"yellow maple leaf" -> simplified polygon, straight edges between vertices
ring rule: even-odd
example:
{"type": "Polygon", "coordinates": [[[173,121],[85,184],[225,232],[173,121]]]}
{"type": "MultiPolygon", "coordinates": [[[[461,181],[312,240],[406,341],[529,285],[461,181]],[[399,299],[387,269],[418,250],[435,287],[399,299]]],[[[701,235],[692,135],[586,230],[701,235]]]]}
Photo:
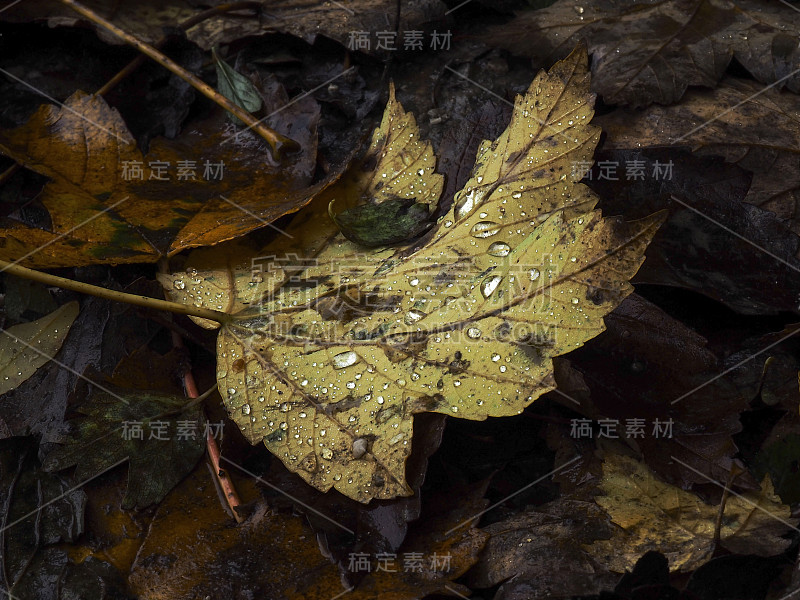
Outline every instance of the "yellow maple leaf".
{"type": "MultiPolygon", "coordinates": [[[[406,248],[364,248],[344,238],[326,214],[328,205],[347,184],[334,185],[295,217],[284,235],[257,252],[240,244],[192,255],[186,271],[160,277],[174,300],[229,312],[236,318],[222,327],[218,339],[218,384],[230,415],[251,443],[263,442],[286,466],[319,490],[335,489],[361,502],[412,494],[404,475],[404,463],[411,450],[413,414],[432,411],[469,419],[516,415],[541,394],[555,387],[551,357],[571,351],[604,330],[602,318],[633,290],[628,282],[643,261],[643,253],[662,219],[660,214],[632,223],[602,217],[594,208],[598,197],[581,183],[572,165],[590,161],[601,130],[589,124],[593,114],[586,49],[580,46],[567,58],[536,77],[526,95],[517,97],[510,125],[497,140],[482,142],[469,182],[456,194],[452,209],[434,225],[418,245],[406,248]]],[[[402,172],[403,160],[392,151],[407,146],[397,137],[381,151],[367,188],[382,181],[384,173],[402,172]]],[[[405,123],[401,135],[418,140],[418,130],[405,123]]],[[[435,177],[428,185],[442,185],[435,177]]]]}

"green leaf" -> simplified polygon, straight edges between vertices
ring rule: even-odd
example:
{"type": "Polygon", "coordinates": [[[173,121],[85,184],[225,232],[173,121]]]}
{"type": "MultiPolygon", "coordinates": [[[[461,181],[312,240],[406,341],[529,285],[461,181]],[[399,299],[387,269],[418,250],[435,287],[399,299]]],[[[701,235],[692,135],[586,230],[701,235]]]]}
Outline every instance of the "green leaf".
{"type": "Polygon", "coordinates": [[[360,245],[371,247],[386,246],[410,240],[427,231],[433,224],[429,219],[429,209],[427,204],[415,202],[413,198],[395,198],[376,204],[365,204],[347,209],[335,215],[331,212],[331,216],[340,228],[342,234],[348,239],[360,245]]]}
{"type": "Polygon", "coordinates": [[[78,302],[74,301],[62,306],[50,314],[35,321],[13,326],[2,332],[0,336],[0,395],[14,389],[34,374],[36,370],[45,364],[57,354],[79,312],[78,302]]]}
{"type": "MultiPolygon", "coordinates": [[[[217,55],[216,49],[212,49],[212,54],[216,67],[218,91],[229,100],[250,113],[254,113],[262,108],[262,100],[255,86],[252,81],[232,68],[217,55]]],[[[238,125],[244,125],[243,121],[229,114],[231,121],[238,125]]]]}
{"type": "Polygon", "coordinates": [[[158,502],[193,469],[205,448],[205,421],[200,404],[183,410],[189,401],[182,397],[144,392],[119,391],[116,395],[109,394],[107,385],[104,390],[96,390],[76,408],[82,416],[75,421],[76,429],[64,445],[48,454],[44,461],[45,471],[57,471],[75,466],[74,481],[82,482],[99,474],[125,459],[129,459],[128,484],[122,508],[144,507],[158,502]],[[181,420],[197,426],[179,430],[181,420]],[[140,428],[142,440],[133,435],[140,428]],[[195,435],[193,440],[188,432],[192,430],[195,435]]]}

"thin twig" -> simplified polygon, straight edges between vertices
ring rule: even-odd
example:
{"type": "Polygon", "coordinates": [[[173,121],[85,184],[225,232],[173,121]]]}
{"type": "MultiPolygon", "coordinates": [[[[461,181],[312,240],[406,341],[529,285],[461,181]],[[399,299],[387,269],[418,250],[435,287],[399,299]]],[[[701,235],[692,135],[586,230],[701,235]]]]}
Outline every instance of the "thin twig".
{"type": "Polygon", "coordinates": [[[0,260],[0,272],[7,272],[22,278],[57,287],[110,300],[157,310],[164,310],[172,313],[188,315],[211,320],[222,324],[230,322],[233,318],[229,314],[209,309],[117,291],[45,273],[24,267],[18,264],[0,260]]]}
{"type": "MultiPolygon", "coordinates": [[[[248,9],[255,10],[259,8],[261,3],[252,1],[243,1],[219,5],[201,12],[180,23],[177,27],[185,31],[206,20],[221,13],[248,9]]],[[[142,65],[146,60],[145,56],[140,54],[97,91],[95,95],[99,96],[103,96],[116,87],[119,83],[142,65]]],[[[153,47],[159,49],[165,45],[168,40],[168,36],[164,36],[155,43],[153,47]]]]}
{"type": "MultiPolygon", "coordinates": [[[[215,439],[209,427],[206,433],[206,446],[214,477],[223,493],[226,502],[236,522],[240,524],[243,520],[236,509],[241,503],[233,483],[228,474],[228,472],[220,467],[220,451],[215,439]]],[[[196,397],[198,392],[195,380],[191,371],[187,371],[184,375],[184,383],[186,391],[186,395],[191,398],[196,397]]],[[[172,332],[173,346],[178,347],[183,347],[183,342],[180,336],[172,332]]]]}
{"type": "MultiPolygon", "coordinates": [[[[220,451],[215,439],[209,427],[206,433],[206,447],[213,475],[223,493],[226,502],[235,520],[239,523],[244,521],[236,509],[241,503],[232,481],[225,470],[220,468],[220,451]]],[[[187,370],[183,375],[184,386],[187,397],[192,398],[198,398],[198,390],[195,379],[191,370],[187,370]]],[[[177,349],[184,349],[185,345],[182,336],[175,331],[171,331],[173,346],[177,349]]],[[[159,272],[168,273],[168,262],[165,258],[159,261],[159,272]]]]}
{"type": "Polygon", "coordinates": [[[274,159],[280,159],[284,153],[299,150],[299,144],[293,140],[271,130],[249,113],[226,98],[200,79],[186,70],[151,46],[141,41],[107,21],[93,11],[73,0],[61,0],[61,2],[96,24],[101,26],[140,51],[191,85],[204,95],[244,122],[249,128],[255,130],[269,145],[274,159]]]}

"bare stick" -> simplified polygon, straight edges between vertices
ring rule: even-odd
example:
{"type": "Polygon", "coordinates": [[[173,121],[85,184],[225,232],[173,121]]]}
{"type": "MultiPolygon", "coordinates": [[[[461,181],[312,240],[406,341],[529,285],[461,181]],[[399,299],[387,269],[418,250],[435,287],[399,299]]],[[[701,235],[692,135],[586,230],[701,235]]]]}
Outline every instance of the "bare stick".
{"type": "MultiPolygon", "coordinates": [[[[178,29],[187,30],[207,19],[222,13],[241,10],[250,9],[254,10],[260,7],[260,2],[248,1],[243,1],[215,6],[189,18],[178,25],[178,29]]],[[[139,55],[127,65],[102,87],[94,94],[98,96],[103,96],[113,89],[123,80],[143,64],[146,60],[144,55],[139,55]]],[[[154,48],[159,49],[165,44],[168,39],[165,35],[154,44],[154,48]]]]}
{"type": "Polygon", "coordinates": [[[107,21],[97,14],[74,0],[61,0],[62,3],[68,6],[91,21],[111,32],[155,61],[191,85],[204,95],[244,122],[251,129],[255,131],[269,143],[272,155],[276,159],[280,159],[284,153],[299,150],[299,144],[293,140],[269,129],[249,113],[224,97],[200,79],[186,70],[151,46],[141,41],[107,21]]]}

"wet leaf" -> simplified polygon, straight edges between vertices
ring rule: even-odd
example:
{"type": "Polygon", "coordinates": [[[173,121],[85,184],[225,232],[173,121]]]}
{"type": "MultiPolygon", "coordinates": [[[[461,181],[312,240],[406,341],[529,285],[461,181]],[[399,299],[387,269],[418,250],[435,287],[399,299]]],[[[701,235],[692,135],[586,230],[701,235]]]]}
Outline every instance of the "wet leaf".
{"type": "Polygon", "coordinates": [[[342,578],[352,585],[358,584],[366,574],[349,568],[351,552],[360,552],[372,555],[379,553],[396,553],[420,516],[422,501],[420,489],[425,480],[429,456],[439,448],[446,421],[444,414],[426,413],[414,417],[413,449],[406,463],[406,476],[415,496],[372,502],[365,505],[339,494],[324,493],[307,485],[277,461],[270,462],[270,471],[261,478],[289,497],[289,501],[280,493],[266,499],[272,507],[291,506],[295,512],[304,514],[317,535],[320,546],[337,562],[342,578]]]}
{"type": "MultiPolygon", "coordinates": [[[[671,569],[686,571],[695,569],[709,558],[713,549],[714,528],[719,506],[708,505],[696,495],[661,481],[643,464],[627,456],[608,453],[603,463],[603,478],[600,485],[603,495],[596,497],[596,501],[611,517],[612,521],[620,527],[609,541],[597,541],[586,548],[597,560],[611,569],[621,573],[633,566],[646,550],[657,549],[668,558],[671,569]]],[[[792,528],[790,509],[775,496],[770,480],[767,476],[762,483],[762,491],[729,496],[725,509],[720,536],[721,544],[731,552],[771,556],[781,553],[791,542],[781,536],[792,528]]]]}
{"type": "Polygon", "coordinates": [[[124,459],[129,460],[127,492],[122,504],[123,508],[144,507],[158,502],[193,469],[205,448],[205,422],[200,405],[184,409],[188,399],[165,394],[116,390],[104,385],[102,389],[94,389],[92,393],[82,397],[80,390],[76,393],[81,399],[75,410],[82,415],[74,424],[75,429],[63,445],[48,454],[43,463],[44,469],[53,472],[76,466],[73,477],[76,482],[83,482],[100,474],[124,459]]]}
{"type": "Polygon", "coordinates": [[[79,313],[79,303],[74,301],[65,304],[50,314],[35,321],[9,327],[0,337],[0,395],[14,389],[33,375],[37,369],[44,365],[57,354],[79,313]]]}
{"type": "Polygon", "coordinates": [[[606,588],[612,588],[619,576],[598,568],[590,555],[580,545],[611,537],[611,530],[607,518],[595,503],[564,498],[512,516],[481,529],[490,536],[478,562],[466,578],[471,587],[488,588],[510,579],[501,588],[503,596],[520,597],[534,599],[552,597],[554,590],[561,598],[597,593],[606,588]]]}
{"type": "MultiPolygon", "coordinates": [[[[257,112],[262,106],[262,101],[256,88],[250,79],[238,72],[218,56],[216,50],[212,50],[212,55],[216,69],[217,77],[217,86],[220,93],[233,103],[251,113],[257,112]]],[[[237,125],[244,125],[241,120],[229,114],[228,117],[237,125]]]]}
{"type": "Polygon", "coordinates": [[[357,165],[353,165],[341,180],[326,191],[333,199],[329,207],[330,214],[347,239],[368,247],[388,246],[417,237],[433,225],[429,220],[429,214],[435,209],[445,180],[442,175],[435,173],[436,160],[431,143],[422,140],[413,114],[405,111],[396,99],[394,85],[390,84],[389,98],[380,126],[375,129],[369,147],[357,165]]]}
{"type": "Polygon", "coordinates": [[[487,41],[523,55],[532,54],[549,62],[562,57],[578,41],[585,40],[593,57],[592,74],[593,88],[608,102],[640,107],[653,103],[670,104],[680,100],[688,86],[714,87],[733,57],[760,82],[774,84],[777,90],[785,86],[793,92],[800,92],[800,76],[795,73],[800,67],[800,53],[795,42],[800,16],[792,7],[778,3],[765,5],[757,0],[649,0],[645,2],[626,0],[611,2],[603,0],[574,1],[562,0],[547,8],[520,13],[512,23],[494,27],[486,37],[487,41]]]}
{"type": "MultiPolygon", "coordinates": [[[[728,480],[737,450],[732,437],[742,429],[738,414],[747,409],[753,396],[720,374],[726,372],[725,365],[708,349],[706,340],[696,332],[637,294],[631,294],[606,320],[607,330],[593,342],[571,354],[571,362],[584,377],[592,392],[588,408],[571,406],[588,417],[612,419],[619,424],[615,433],[619,438],[636,444],[648,466],[666,481],[683,488],[708,481],[707,477],[722,481],[728,480]],[[672,423],[670,433],[653,434],[655,421],[672,423]],[[629,419],[640,419],[643,429],[639,434],[628,432],[629,419]],[[686,464],[689,468],[670,458],[673,456],[686,464]]],[[[738,489],[757,489],[757,482],[745,472],[735,482],[738,489]]]]}
{"type": "MultiPolygon", "coordinates": [[[[304,150],[281,165],[271,165],[265,160],[266,146],[249,131],[227,136],[224,111],[218,110],[203,120],[195,122],[175,140],[154,139],[146,156],[139,151],[121,116],[101,98],[78,91],[66,100],[63,108],[44,104],[24,125],[12,130],[0,130],[0,151],[50,179],[38,199],[47,210],[52,224],[49,230],[29,226],[15,219],[0,219],[0,256],[12,261],[26,255],[23,265],[41,268],[107,263],[155,262],[159,258],[193,246],[211,245],[243,235],[301,206],[339,174],[335,169],[326,179],[309,188],[316,165],[318,106],[311,96],[302,98],[264,123],[282,134],[291,136],[301,144],[304,150]],[[175,183],[180,184],[181,194],[175,194],[175,183]]],[[[289,103],[282,87],[272,87],[272,103],[289,103]]]]}
{"type": "Polygon", "coordinates": [[[423,246],[405,251],[386,249],[366,251],[339,236],[330,222],[320,218],[329,203],[324,195],[295,218],[286,233],[254,257],[216,256],[206,265],[191,261],[189,270],[160,278],[172,297],[180,302],[227,307],[237,318],[221,329],[218,340],[218,383],[229,413],[252,444],[262,441],[287,467],[324,492],[332,487],[361,502],[410,494],[403,467],[410,450],[413,413],[438,412],[468,419],[515,415],[553,385],[551,358],[580,346],[603,330],[602,318],[632,290],[628,280],[640,266],[644,249],[661,221],[658,214],[628,225],[618,219],[605,219],[593,208],[598,198],[570,175],[569,161],[589,160],[600,131],[588,124],[592,114],[585,49],[578,49],[566,60],[537,76],[525,97],[518,97],[510,125],[496,141],[482,143],[471,177],[449,211],[426,236],[423,246]]]}

